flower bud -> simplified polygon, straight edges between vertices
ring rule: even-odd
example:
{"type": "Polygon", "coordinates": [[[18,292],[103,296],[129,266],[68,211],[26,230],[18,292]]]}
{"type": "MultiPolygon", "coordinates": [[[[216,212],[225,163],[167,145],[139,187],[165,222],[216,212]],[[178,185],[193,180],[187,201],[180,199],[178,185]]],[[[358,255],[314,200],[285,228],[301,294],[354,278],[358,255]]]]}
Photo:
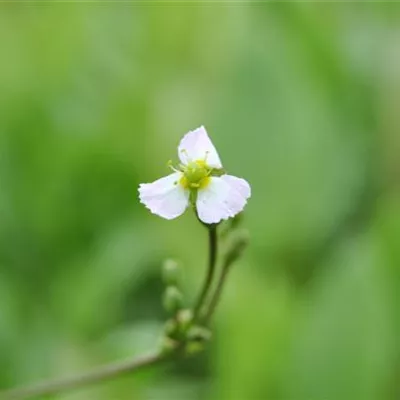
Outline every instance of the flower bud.
{"type": "Polygon", "coordinates": [[[177,319],[179,326],[181,332],[185,332],[189,329],[193,319],[193,312],[189,309],[183,309],[179,311],[177,315],[177,319]]]}
{"type": "Polygon", "coordinates": [[[247,230],[242,229],[233,232],[230,236],[229,241],[227,245],[227,249],[225,253],[225,264],[230,265],[234,262],[239,258],[240,258],[243,253],[249,242],[249,235],[247,230]]]}
{"type": "Polygon", "coordinates": [[[178,264],[175,260],[172,259],[168,259],[164,261],[162,268],[162,276],[163,280],[166,285],[175,285],[175,286],[179,283],[180,273],[180,268],[178,264]]]}
{"type": "Polygon", "coordinates": [[[176,286],[168,286],[164,292],[163,303],[164,308],[169,312],[173,313],[177,311],[182,308],[183,304],[183,297],[182,293],[178,290],[176,286]]]}

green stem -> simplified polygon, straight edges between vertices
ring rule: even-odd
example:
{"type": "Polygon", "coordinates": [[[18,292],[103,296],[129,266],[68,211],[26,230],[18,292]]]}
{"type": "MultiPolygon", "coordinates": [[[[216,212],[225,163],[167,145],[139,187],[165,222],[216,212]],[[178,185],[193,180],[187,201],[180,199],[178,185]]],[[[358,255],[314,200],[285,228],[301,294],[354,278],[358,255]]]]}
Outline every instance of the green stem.
{"type": "Polygon", "coordinates": [[[201,291],[194,308],[194,316],[193,320],[198,321],[201,317],[201,312],[205,301],[209,292],[215,273],[215,268],[217,256],[218,248],[217,229],[217,225],[207,225],[209,236],[209,255],[207,272],[205,280],[201,291]]]}
{"type": "Polygon", "coordinates": [[[232,233],[230,240],[230,245],[227,249],[223,258],[221,273],[218,279],[216,287],[209,303],[203,319],[204,324],[207,325],[215,312],[220,300],[224,286],[226,282],[228,274],[232,266],[237,259],[240,258],[243,252],[248,244],[249,239],[247,231],[236,231],[236,233],[232,233]]]}
{"type": "Polygon", "coordinates": [[[80,375],[68,378],[38,383],[30,386],[12,389],[0,393],[0,400],[20,400],[38,397],[76,389],[80,387],[106,380],[129,373],[143,369],[146,367],[154,365],[166,360],[172,356],[170,355],[152,354],[144,357],[106,365],[80,375]]]}
{"type": "Polygon", "coordinates": [[[219,303],[222,294],[223,288],[227,278],[230,267],[233,264],[227,260],[224,264],[216,287],[213,295],[211,299],[205,316],[204,317],[204,325],[208,325],[219,303]]]}

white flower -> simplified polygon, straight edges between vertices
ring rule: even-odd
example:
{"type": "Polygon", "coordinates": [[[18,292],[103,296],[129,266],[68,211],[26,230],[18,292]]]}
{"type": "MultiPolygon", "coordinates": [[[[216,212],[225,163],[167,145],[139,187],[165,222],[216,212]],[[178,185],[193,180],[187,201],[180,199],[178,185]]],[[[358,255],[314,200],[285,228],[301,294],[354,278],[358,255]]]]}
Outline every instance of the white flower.
{"type": "Polygon", "coordinates": [[[207,224],[214,224],[234,216],[242,211],[251,195],[250,185],[243,179],[225,174],[219,156],[204,127],[203,126],[186,134],[181,141],[178,150],[181,163],[178,170],[172,167],[174,173],[149,184],[140,184],[139,189],[140,201],[153,213],[167,219],[173,219],[183,214],[190,203],[194,205],[201,221],[207,224]]]}

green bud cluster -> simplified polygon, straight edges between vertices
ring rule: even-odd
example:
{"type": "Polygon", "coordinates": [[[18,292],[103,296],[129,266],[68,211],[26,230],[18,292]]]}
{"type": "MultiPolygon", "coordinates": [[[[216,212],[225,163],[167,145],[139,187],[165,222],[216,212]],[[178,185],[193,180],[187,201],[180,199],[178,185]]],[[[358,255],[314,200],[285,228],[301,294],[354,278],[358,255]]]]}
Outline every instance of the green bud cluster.
{"type": "Polygon", "coordinates": [[[175,314],[175,317],[167,321],[164,327],[164,331],[165,335],[171,338],[178,340],[186,338],[188,332],[192,326],[193,316],[193,312],[189,309],[182,309],[175,314]]]}
{"type": "Polygon", "coordinates": [[[175,350],[178,345],[184,343],[183,349],[186,355],[193,354],[203,350],[205,343],[211,339],[211,331],[204,327],[200,326],[194,324],[192,310],[188,309],[183,309],[176,313],[174,318],[167,321],[164,327],[164,336],[161,345],[162,346],[161,350],[165,353],[175,350]]]}

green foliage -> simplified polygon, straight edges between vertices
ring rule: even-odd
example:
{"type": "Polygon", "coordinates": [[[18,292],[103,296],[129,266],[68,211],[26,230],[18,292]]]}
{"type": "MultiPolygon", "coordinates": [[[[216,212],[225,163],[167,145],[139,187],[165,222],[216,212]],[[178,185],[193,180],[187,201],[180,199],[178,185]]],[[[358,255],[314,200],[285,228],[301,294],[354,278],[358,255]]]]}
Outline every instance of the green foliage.
{"type": "Polygon", "coordinates": [[[233,266],[222,300],[213,320],[214,332],[205,352],[176,366],[124,378],[56,398],[86,399],[285,400],[378,400],[399,398],[400,320],[398,311],[400,287],[399,126],[400,82],[398,48],[399,7],[395,4],[203,4],[128,4],[124,3],[70,4],[17,4],[2,4],[0,16],[0,336],[0,388],[74,373],[102,363],[142,353],[157,345],[166,316],[160,300],[164,287],[160,274],[161,261],[172,256],[184,265],[180,288],[189,301],[202,282],[206,263],[207,236],[191,213],[175,221],[165,221],[150,214],[137,200],[137,186],[167,174],[161,167],[176,153],[178,141],[187,131],[205,124],[229,173],[247,178],[254,190],[242,223],[252,236],[245,258],[233,266]]]}

